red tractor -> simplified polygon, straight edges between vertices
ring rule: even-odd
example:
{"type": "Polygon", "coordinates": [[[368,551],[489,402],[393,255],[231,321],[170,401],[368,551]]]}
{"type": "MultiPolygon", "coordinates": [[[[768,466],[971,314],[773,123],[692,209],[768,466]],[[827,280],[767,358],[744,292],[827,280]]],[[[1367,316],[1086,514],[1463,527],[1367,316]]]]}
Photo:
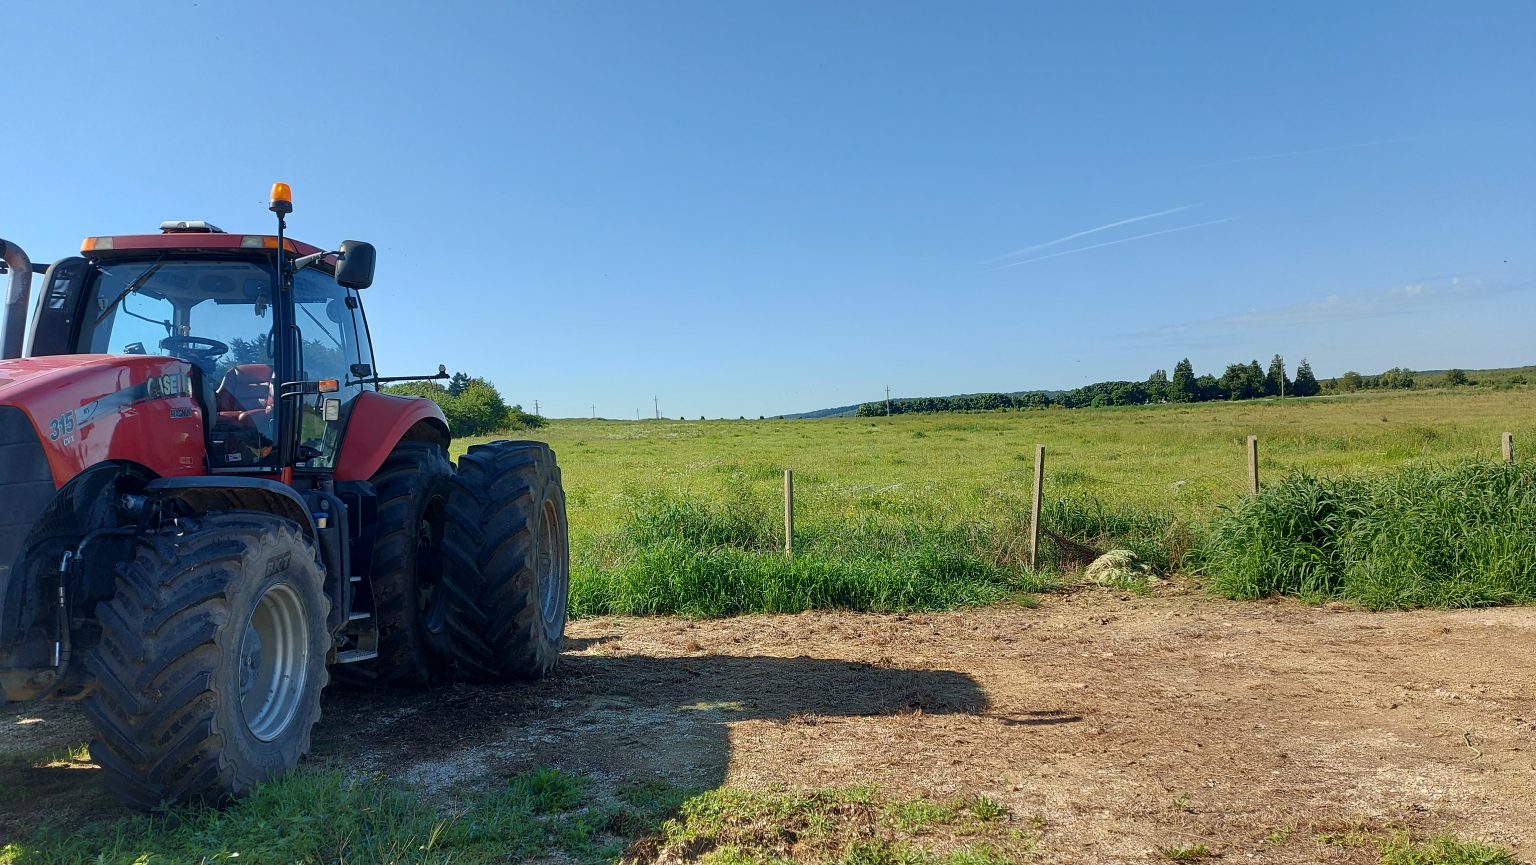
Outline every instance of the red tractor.
{"type": "Polygon", "coordinates": [[[396,687],[424,687],[457,676],[479,680],[539,678],[555,664],[565,625],[569,570],[564,496],[554,454],[541,442],[496,442],[473,446],[454,470],[446,418],[432,401],[380,393],[376,369],[360,298],[373,279],[375,248],[352,240],[330,252],[284,237],[292,193],[279,183],[271,195],[277,235],[232,235],[204,222],[166,222],[160,234],[88,237],[79,255],[49,266],[27,329],[32,266],[20,247],[0,240],[10,284],[0,356],[0,703],[81,698],[98,734],[90,749],[114,792],[136,808],[223,800],[292,768],[308,748],[322,690],[332,678],[396,687]]]}

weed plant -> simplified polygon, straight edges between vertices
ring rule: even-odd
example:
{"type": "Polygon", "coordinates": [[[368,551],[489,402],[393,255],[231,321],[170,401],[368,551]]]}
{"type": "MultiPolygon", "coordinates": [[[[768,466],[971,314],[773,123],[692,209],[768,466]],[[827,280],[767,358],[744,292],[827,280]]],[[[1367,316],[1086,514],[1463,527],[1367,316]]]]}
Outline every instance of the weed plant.
{"type": "Polygon", "coordinates": [[[1311,600],[1342,598],[1376,609],[1480,606],[1536,602],[1536,465],[1480,462],[1419,464],[1376,475],[1323,477],[1300,472],[1246,500],[1215,521],[1194,558],[1216,592],[1237,599],[1289,594],[1311,600]]]}

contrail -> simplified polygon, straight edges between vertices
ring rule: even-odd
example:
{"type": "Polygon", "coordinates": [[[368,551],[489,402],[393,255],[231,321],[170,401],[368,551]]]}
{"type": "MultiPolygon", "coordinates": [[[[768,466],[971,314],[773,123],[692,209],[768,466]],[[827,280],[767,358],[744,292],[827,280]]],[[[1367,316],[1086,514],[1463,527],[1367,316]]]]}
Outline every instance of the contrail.
{"type": "Polygon", "coordinates": [[[1053,246],[1095,233],[1125,225],[1169,215],[1190,209],[1196,205],[1187,205],[1117,221],[1017,250],[986,260],[982,264],[988,264],[1053,246]]]}
{"type": "Polygon", "coordinates": [[[988,269],[982,272],[991,272],[1092,250],[1124,243],[1233,221],[1236,217],[1229,217],[1152,232],[1062,251],[1017,262],[1013,262],[988,269]]]}
{"type": "Polygon", "coordinates": [[[1214,167],[1316,154],[1356,149],[1417,140],[1423,136],[1408,136],[1381,140],[1310,149],[1259,155],[1190,166],[1191,169],[1214,167]]]}

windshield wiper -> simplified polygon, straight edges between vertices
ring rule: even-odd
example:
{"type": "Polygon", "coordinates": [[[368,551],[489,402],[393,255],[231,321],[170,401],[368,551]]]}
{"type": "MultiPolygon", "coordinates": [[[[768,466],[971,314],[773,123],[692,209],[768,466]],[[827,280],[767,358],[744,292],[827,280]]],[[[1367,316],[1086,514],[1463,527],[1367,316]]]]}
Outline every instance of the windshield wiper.
{"type": "Polygon", "coordinates": [[[321,333],[331,340],[338,348],[344,351],[345,347],[340,339],[336,336],[331,334],[325,327],[323,323],[306,308],[301,304],[296,304],[297,308],[317,324],[321,333]]]}
{"type": "MultiPolygon", "coordinates": [[[[92,329],[99,325],[113,310],[120,303],[130,294],[142,287],[144,283],[160,269],[164,260],[164,256],[154,261],[144,272],[123,289],[101,313],[92,325],[92,329]]],[[[154,322],[158,324],[164,324],[164,322],[154,322]]]]}

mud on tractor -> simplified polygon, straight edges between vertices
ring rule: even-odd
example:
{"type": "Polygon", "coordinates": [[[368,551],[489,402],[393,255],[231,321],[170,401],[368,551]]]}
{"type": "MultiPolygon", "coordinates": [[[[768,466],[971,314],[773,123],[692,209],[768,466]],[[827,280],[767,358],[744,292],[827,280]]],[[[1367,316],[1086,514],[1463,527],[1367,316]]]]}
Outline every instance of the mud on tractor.
{"type": "Polygon", "coordinates": [[[291,769],[308,748],[322,690],[333,678],[392,687],[427,687],[456,676],[478,681],[538,678],[555,664],[564,630],[569,570],[564,496],[555,456],[543,443],[502,441],[472,446],[455,469],[448,456],[450,429],[433,401],[381,393],[375,364],[360,298],[373,279],[375,252],[370,244],[346,240],[333,252],[285,237],[291,190],[273,186],[276,235],[232,235],[204,222],[166,222],[159,234],[87,237],[80,253],[49,266],[27,329],[33,265],[19,247],[0,239],[9,284],[0,354],[0,703],[80,699],[97,732],[90,750],[114,793],[133,807],[220,801],[291,769]]]}

